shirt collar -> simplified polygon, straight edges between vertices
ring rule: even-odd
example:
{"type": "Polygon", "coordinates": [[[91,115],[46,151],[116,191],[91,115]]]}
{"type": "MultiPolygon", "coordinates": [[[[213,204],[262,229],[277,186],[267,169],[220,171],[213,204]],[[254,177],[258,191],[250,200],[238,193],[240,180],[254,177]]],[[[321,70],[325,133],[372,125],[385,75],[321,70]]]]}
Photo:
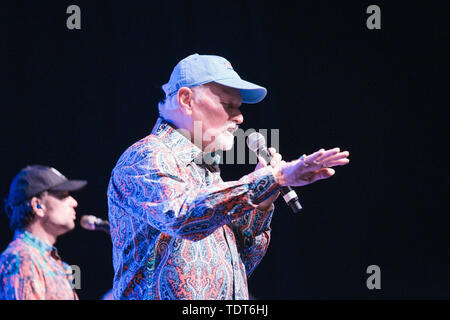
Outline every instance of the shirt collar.
{"type": "Polygon", "coordinates": [[[52,253],[57,255],[57,250],[55,247],[40,239],[31,233],[25,230],[16,230],[14,234],[14,240],[17,239],[21,239],[26,243],[31,246],[39,250],[40,252],[52,254],[52,253]]]}
{"type": "Polygon", "coordinates": [[[165,145],[173,151],[181,162],[186,165],[194,161],[198,164],[204,163],[216,166],[220,163],[220,155],[217,153],[210,153],[206,154],[186,137],[179,132],[174,124],[160,117],[159,117],[152,131],[153,134],[159,137],[165,145]]]}

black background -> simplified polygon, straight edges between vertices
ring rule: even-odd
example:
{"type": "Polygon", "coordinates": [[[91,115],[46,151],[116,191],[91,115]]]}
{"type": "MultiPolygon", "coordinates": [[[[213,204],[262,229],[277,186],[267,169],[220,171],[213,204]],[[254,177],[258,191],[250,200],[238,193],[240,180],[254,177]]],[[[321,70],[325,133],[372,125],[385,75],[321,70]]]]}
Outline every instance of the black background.
{"type": "MultiPolygon", "coordinates": [[[[173,67],[181,59],[193,53],[222,55],[227,58],[241,77],[269,88],[266,100],[256,105],[243,106],[244,129],[280,129],[280,151],[286,161],[322,148],[340,147],[350,151],[351,164],[337,169],[332,179],[297,189],[304,209],[300,215],[294,216],[280,198],[272,223],[272,241],[265,258],[249,280],[250,293],[257,299],[449,299],[448,270],[448,207],[443,205],[448,183],[448,146],[444,129],[448,124],[448,13],[443,1],[317,1],[313,2],[213,1],[62,1],[4,1],[1,5],[1,86],[0,145],[1,149],[0,194],[6,196],[13,176],[27,164],[44,164],[55,167],[68,177],[89,180],[88,187],[75,195],[78,202],[77,216],[88,213],[107,219],[106,190],[112,168],[127,147],[149,133],[157,117],[157,103],[162,97],[161,85],[167,82],[173,67]],[[73,3],[81,7],[82,30],[68,30],[66,8],[73,3]],[[382,30],[368,30],[366,8],[372,4],[380,5],[382,30]],[[381,268],[381,290],[368,290],[366,268],[374,264],[381,268]]],[[[112,247],[107,235],[83,230],[78,224],[75,230],[59,238],[56,245],[65,262],[79,265],[82,272],[82,289],[77,292],[81,299],[99,299],[113,286],[112,247]]],[[[223,180],[235,180],[254,169],[251,165],[223,165],[223,180]]],[[[0,215],[0,248],[4,250],[12,236],[6,216],[0,215]]]]}

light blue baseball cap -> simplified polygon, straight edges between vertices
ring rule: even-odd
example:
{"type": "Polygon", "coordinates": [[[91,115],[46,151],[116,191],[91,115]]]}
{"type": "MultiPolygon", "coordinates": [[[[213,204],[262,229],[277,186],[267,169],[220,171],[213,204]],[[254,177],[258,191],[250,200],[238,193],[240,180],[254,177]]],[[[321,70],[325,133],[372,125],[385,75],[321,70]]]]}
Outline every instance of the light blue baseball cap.
{"type": "Polygon", "coordinates": [[[181,60],[175,67],[170,77],[169,82],[163,85],[162,87],[167,97],[171,97],[182,87],[192,87],[211,82],[215,82],[222,85],[233,88],[240,89],[242,98],[242,102],[250,104],[257,103],[263,100],[267,93],[266,88],[260,86],[244,80],[234,70],[230,62],[223,57],[212,55],[200,55],[196,53],[189,56],[181,60]]]}

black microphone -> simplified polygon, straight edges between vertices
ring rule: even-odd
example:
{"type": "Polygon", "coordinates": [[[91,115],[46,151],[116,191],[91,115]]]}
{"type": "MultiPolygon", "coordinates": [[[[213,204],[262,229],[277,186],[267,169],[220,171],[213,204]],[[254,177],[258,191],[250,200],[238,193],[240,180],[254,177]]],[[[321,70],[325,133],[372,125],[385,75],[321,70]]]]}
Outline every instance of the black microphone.
{"type": "Polygon", "coordinates": [[[110,234],[110,225],[108,221],[104,220],[101,219],[92,215],[83,215],[80,220],[80,224],[84,229],[92,231],[102,231],[107,233],[110,234]]]}
{"type": "MultiPolygon", "coordinates": [[[[247,138],[247,144],[250,150],[254,152],[259,156],[263,157],[269,165],[270,161],[272,157],[266,146],[265,138],[262,134],[257,132],[252,132],[247,138]]],[[[295,191],[291,187],[287,186],[282,186],[284,187],[280,187],[280,191],[286,203],[287,203],[294,213],[299,213],[302,208],[297,195],[295,191]]]]}

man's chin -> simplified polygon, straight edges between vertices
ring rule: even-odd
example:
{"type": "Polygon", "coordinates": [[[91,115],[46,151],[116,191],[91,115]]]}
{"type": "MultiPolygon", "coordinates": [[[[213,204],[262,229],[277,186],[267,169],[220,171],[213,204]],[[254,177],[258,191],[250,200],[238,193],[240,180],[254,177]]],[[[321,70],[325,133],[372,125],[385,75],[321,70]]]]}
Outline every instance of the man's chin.
{"type": "Polygon", "coordinates": [[[209,145],[203,152],[208,153],[221,150],[223,151],[227,151],[233,148],[234,142],[234,136],[230,135],[224,136],[226,135],[219,136],[221,137],[216,138],[214,142],[209,145]]]}
{"type": "Polygon", "coordinates": [[[76,226],[75,221],[70,221],[72,222],[69,222],[64,226],[67,233],[68,232],[74,230],[76,226]]]}
{"type": "Polygon", "coordinates": [[[227,151],[232,149],[234,144],[234,137],[231,138],[227,137],[223,139],[221,139],[220,144],[220,150],[227,151]]]}

